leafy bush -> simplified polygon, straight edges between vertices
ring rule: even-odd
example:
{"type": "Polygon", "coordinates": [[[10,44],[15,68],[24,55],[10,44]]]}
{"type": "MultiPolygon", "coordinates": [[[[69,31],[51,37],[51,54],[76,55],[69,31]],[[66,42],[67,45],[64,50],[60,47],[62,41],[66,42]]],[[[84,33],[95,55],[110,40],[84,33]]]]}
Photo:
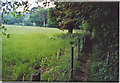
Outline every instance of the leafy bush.
{"type": "Polygon", "coordinates": [[[92,62],[89,68],[89,73],[90,71],[89,76],[89,81],[118,81],[119,77],[118,79],[119,75],[119,72],[118,74],[119,70],[118,63],[118,58],[119,56],[118,51],[116,51],[110,55],[109,60],[109,64],[107,64],[107,54],[103,53],[102,54],[101,56],[101,51],[99,51],[99,46],[98,45],[94,45],[92,56],[91,58],[92,62]],[[99,56],[96,56],[97,55],[99,56]]]}

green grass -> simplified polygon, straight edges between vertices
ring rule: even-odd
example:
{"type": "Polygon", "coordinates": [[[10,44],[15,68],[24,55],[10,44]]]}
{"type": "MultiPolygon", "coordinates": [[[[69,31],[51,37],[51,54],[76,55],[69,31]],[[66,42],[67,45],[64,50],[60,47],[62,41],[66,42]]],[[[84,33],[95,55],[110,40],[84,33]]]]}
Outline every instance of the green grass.
{"type": "Polygon", "coordinates": [[[65,32],[55,28],[44,28],[38,27],[22,26],[10,25],[6,25],[9,35],[10,33],[10,38],[7,38],[3,36],[2,41],[2,76],[3,74],[2,80],[9,81],[17,81],[21,80],[30,81],[31,79],[31,74],[37,70],[40,70],[41,72],[41,80],[46,81],[69,81],[70,75],[70,58],[71,60],[70,54],[70,50],[69,39],[63,39],[59,37],[55,37],[55,35],[61,34],[65,34],[65,32]],[[61,56],[60,54],[61,52],[61,56]],[[23,78],[24,76],[24,80],[23,78]]]}

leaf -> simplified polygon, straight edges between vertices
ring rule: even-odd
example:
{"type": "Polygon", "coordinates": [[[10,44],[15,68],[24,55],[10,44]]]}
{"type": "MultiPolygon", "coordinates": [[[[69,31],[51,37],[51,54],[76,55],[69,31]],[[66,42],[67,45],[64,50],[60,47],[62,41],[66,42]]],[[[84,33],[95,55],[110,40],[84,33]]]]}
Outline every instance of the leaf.
{"type": "Polygon", "coordinates": [[[21,13],[19,16],[21,17],[21,13]]]}
{"type": "Polygon", "coordinates": [[[7,34],[7,38],[10,38],[10,34],[7,34]]]}
{"type": "Polygon", "coordinates": [[[15,14],[12,15],[15,17],[15,14]]]}
{"type": "Polygon", "coordinates": [[[7,29],[8,28],[4,28],[5,32],[7,29]]]}
{"type": "Polygon", "coordinates": [[[25,17],[25,15],[22,16],[25,17]]]}
{"type": "Polygon", "coordinates": [[[9,16],[9,12],[8,11],[7,16],[9,16]]]}
{"type": "Polygon", "coordinates": [[[10,13],[13,15],[13,12],[10,13]]]}

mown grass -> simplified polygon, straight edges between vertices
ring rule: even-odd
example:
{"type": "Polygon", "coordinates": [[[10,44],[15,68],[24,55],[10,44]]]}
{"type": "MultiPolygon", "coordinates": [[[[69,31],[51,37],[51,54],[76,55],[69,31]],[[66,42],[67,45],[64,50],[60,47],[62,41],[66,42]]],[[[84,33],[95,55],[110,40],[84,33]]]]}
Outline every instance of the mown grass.
{"type": "Polygon", "coordinates": [[[31,74],[37,70],[39,70],[41,73],[41,80],[44,81],[69,81],[70,75],[70,64],[71,60],[70,53],[70,48],[69,39],[66,38],[64,39],[56,36],[60,34],[64,34],[66,33],[62,31],[55,28],[46,28],[36,27],[24,26],[6,25],[9,35],[10,33],[10,38],[3,37],[2,40],[2,80],[5,81],[17,81],[21,80],[26,81],[30,81],[31,79],[31,74]]]}

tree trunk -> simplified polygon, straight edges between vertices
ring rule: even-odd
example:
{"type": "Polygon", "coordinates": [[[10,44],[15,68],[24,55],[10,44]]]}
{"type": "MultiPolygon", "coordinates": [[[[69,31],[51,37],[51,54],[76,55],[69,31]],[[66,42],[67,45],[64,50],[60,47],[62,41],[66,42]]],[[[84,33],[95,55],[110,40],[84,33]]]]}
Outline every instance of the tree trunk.
{"type": "Polygon", "coordinates": [[[92,34],[92,28],[90,28],[89,32],[92,34]]]}
{"type": "Polygon", "coordinates": [[[72,58],[71,67],[71,80],[73,80],[73,68],[74,56],[74,47],[71,48],[72,53],[71,53],[72,55],[71,60],[72,58]]]}
{"type": "Polygon", "coordinates": [[[72,34],[73,30],[74,29],[68,29],[68,35],[72,34]]]}
{"type": "Polygon", "coordinates": [[[47,25],[45,23],[45,15],[43,18],[43,26],[47,25]]]}
{"type": "Polygon", "coordinates": [[[80,57],[80,38],[78,38],[78,61],[80,57]]]}

